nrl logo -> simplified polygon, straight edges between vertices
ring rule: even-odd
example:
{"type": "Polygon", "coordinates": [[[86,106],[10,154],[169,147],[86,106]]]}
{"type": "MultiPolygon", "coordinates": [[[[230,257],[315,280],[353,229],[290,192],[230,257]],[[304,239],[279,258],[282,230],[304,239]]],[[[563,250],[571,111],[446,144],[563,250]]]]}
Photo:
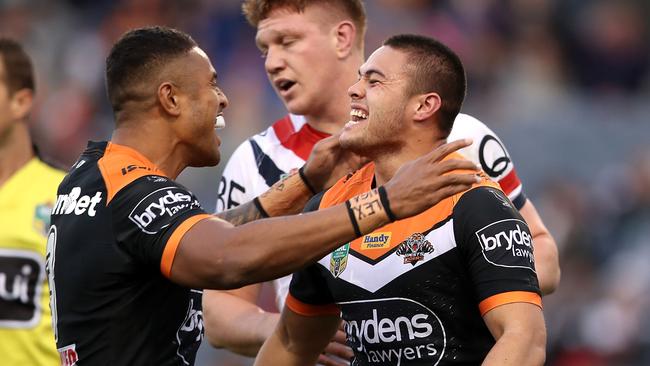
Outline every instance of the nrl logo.
{"type": "Polygon", "coordinates": [[[330,271],[334,277],[337,277],[346,269],[348,260],[348,256],[350,244],[348,243],[335,250],[331,253],[330,262],[330,271]]]}
{"type": "Polygon", "coordinates": [[[410,264],[414,266],[419,261],[423,260],[425,254],[433,253],[434,248],[430,242],[426,240],[422,234],[418,233],[414,233],[399,245],[396,254],[400,256],[404,256],[404,264],[410,264]]]}

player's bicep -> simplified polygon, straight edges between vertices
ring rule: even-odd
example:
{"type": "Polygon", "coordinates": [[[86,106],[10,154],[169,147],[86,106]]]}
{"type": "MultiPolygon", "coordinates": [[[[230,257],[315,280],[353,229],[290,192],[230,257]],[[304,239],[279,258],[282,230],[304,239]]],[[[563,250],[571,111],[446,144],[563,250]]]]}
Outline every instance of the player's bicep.
{"type": "Polygon", "coordinates": [[[506,331],[520,333],[530,333],[534,331],[539,331],[545,329],[543,314],[541,308],[529,303],[521,303],[519,302],[506,304],[496,307],[483,315],[484,322],[495,339],[498,340],[506,331]]]}

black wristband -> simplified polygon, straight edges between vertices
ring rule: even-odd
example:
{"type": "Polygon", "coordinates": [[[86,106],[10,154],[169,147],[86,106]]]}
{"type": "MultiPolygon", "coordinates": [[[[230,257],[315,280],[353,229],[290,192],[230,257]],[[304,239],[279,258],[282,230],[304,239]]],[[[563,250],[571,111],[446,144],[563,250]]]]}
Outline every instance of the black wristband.
{"type": "Polygon", "coordinates": [[[298,173],[303,182],[307,187],[313,195],[317,195],[315,194],[319,193],[315,190],[306,177],[304,171],[304,166],[300,168],[299,167],[298,173]]]}
{"type": "Polygon", "coordinates": [[[346,209],[347,207],[349,217],[354,229],[356,237],[361,237],[362,235],[359,228],[358,223],[356,219],[349,200],[347,201],[346,202],[346,209]]]}
{"type": "Polygon", "coordinates": [[[263,218],[268,218],[269,216],[268,214],[262,206],[258,196],[253,199],[253,202],[256,207],[261,214],[263,218]]]}
{"type": "Polygon", "coordinates": [[[381,202],[388,217],[390,221],[396,221],[397,219],[394,214],[390,208],[390,206],[386,191],[384,187],[385,186],[379,186],[377,190],[379,195],[380,201],[381,202]]]}

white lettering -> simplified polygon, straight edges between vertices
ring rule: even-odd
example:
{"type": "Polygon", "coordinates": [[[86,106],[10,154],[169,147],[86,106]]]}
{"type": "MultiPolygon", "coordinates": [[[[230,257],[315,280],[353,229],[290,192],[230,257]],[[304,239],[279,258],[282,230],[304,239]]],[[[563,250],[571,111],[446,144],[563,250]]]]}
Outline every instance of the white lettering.
{"type": "Polygon", "coordinates": [[[91,199],[90,195],[81,195],[81,187],[73,187],[69,194],[62,194],[58,195],[54,208],[52,210],[52,215],[68,215],[73,213],[78,216],[87,213],[89,217],[94,217],[96,214],[96,205],[102,200],[102,193],[97,191],[91,199]]]}

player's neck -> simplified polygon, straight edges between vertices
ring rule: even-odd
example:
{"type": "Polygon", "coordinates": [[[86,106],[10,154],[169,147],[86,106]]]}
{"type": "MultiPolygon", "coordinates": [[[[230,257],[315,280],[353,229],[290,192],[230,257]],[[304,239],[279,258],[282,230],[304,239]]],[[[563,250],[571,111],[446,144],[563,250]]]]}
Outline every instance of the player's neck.
{"type": "Polygon", "coordinates": [[[156,128],[154,124],[141,121],[126,122],[122,121],[118,125],[114,131],[111,140],[114,143],[132,148],[145,157],[159,169],[169,178],[174,179],[179,175],[186,166],[182,157],[175,149],[170,147],[175,145],[172,134],[167,134],[164,129],[156,128]]]}
{"type": "Polygon", "coordinates": [[[432,150],[445,143],[446,139],[432,139],[430,143],[414,143],[414,141],[408,142],[400,149],[389,153],[379,153],[374,157],[372,159],[375,165],[375,178],[378,186],[388,182],[394,175],[400,167],[407,163],[431,152],[432,150]]]}
{"type": "Polygon", "coordinates": [[[33,158],[34,156],[31,140],[27,126],[23,123],[17,123],[3,134],[0,138],[0,188],[12,176],[33,158]]]}

